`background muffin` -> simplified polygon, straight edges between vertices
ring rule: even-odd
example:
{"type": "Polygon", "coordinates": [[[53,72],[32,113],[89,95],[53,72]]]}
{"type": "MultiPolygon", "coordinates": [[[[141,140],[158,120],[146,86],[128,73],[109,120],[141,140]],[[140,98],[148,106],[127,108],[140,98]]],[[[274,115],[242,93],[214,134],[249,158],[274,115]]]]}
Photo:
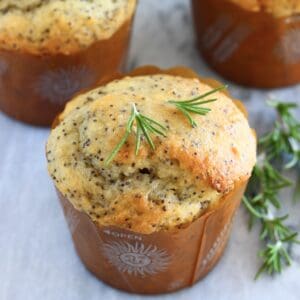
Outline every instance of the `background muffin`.
{"type": "Polygon", "coordinates": [[[74,0],[70,1],[52,0],[48,1],[36,0],[27,0],[19,1],[5,0],[0,2],[0,38],[1,48],[7,50],[17,50],[35,54],[57,54],[59,53],[67,55],[80,51],[98,41],[108,39],[133,15],[136,0],[100,0],[86,1],[74,0]]]}
{"type": "Polygon", "coordinates": [[[23,121],[39,125],[50,125],[55,115],[63,108],[66,101],[70,99],[75,93],[84,88],[91,87],[97,80],[115,72],[122,67],[127,51],[132,19],[134,15],[136,0],[96,0],[92,1],[66,0],[36,1],[32,0],[20,1],[7,1],[0,2],[0,63],[5,65],[5,72],[1,73],[0,109],[12,116],[23,121]]]}
{"type": "Polygon", "coordinates": [[[259,1],[253,0],[242,1],[234,0],[222,0],[202,1],[192,0],[195,27],[197,35],[198,46],[202,55],[211,66],[224,77],[235,82],[248,86],[267,88],[272,88],[295,84],[300,82],[300,20],[298,14],[300,10],[300,1],[286,0],[275,1],[263,0],[259,1]]]}

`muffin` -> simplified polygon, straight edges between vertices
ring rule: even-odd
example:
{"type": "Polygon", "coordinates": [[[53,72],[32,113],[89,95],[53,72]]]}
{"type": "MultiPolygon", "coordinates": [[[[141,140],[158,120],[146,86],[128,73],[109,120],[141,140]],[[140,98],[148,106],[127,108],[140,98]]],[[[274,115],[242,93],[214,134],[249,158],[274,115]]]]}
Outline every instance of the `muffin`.
{"type": "Polygon", "coordinates": [[[228,238],[234,214],[239,204],[256,159],[256,138],[249,125],[243,108],[238,102],[234,102],[225,91],[213,89],[221,85],[213,80],[201,79],[189,69],[177,68],[166,71],[155,68],[146,67],[137,70],[126,76],[121,76],[103,85],[78,96],[68,103],[64,111],[56,120],[47,143],[48,170],[55,184],[78,254],[88,269],[106,283],[129,292],[149,294],[170,292],[191,285],[208,273],[221,256],[228,238]],[[137,128],[135,123],[125,142],[112,158],[111,154],[126,132],[133,104],[139,113],[153,120],[165,128],[165,135],[151,134],[154,150],[147,142],[146,135],[142,136],[139,151],[135,152],[137,128]],[[189,99],[212,91],[215,100],[206,104],[209,111],[206,115],[191,114],[196,126],[191,126],[189,119],[168,100],[189,99]]]}
{"type": "Polygon", "coordinates": [[[235,0],[222,0],[202,1],[192,0],[192,7],[195,27],[198,39],[198,47],[204,58],[212,67],[224,77],[243,85],[264,88],[272,88],[295,84],[300,82],[300,2],[296,0],[281,0],[277,1],[267,0],[249,0],[245,1],[235,0]]]}
{"type": "Polygon", "coordinates": [[[22,121],[36,125],[51,125],[53,119],[63,108],[67,100],[74,96],[79,90],[92,87],[99,79],[114,73],[122,67],[127,51],[132,20],[137,0],[95,0],[91,1],[73,0],[52,0],[48,1],[32,0],[15,1],[11,0],[0,1],[0,109],[10,116],[22,121]]]}

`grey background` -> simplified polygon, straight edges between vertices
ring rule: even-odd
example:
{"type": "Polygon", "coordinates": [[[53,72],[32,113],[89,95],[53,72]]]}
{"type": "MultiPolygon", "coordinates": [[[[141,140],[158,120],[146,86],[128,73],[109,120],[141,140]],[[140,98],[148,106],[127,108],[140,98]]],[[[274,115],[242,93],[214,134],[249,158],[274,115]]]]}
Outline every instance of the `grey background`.
{"type": "MultiPolygon", "coordinates": [[[[115,290],[105,285],[93,277],[84,267],[76,255],[60,208],[51,182],[47,174],[44,153],[44,147],[48,134],[48,130],[27,126],[14,121],[0,113],[0,293],[0,300],[22,300],[33,299],[56,300],[133,299],[156,298],[129,295],[115,290]]],[[[257,238],[258,228],[249,234],[247,227],[245,210],[241,208],[235,220],[232,235],[224,257],[215,269],[203,280],[191,288],[169,295],[155,297],[159,299],[269,299],[275,300],[286,299],[300,299],[299,283],[300,279],[300,248],[295,246],[291,251],[296,262],[280,276],[273,278],[265,277],[254,283],[253,277],[259,265],[257,254],[260,244],[257,238]]],[[[155,64],[164,67],[180,64],[192,67],[201,74],[217,76],[200,59],[194,46],[194,38],[188,0],[141,0],[136,17],[128,66],[130,68],[145,64],[155,64]]],[[[258,90],[246,89],[230,84],[230,89],[234,95],[243,99],[249,110],[252,124],[261,134],[269,127],[274,116],[272,112],[266,108],[265,99],[276,98],[300,102],[300,86],[263,92],[258,90]]],[[[295,229],[300,230],[299,214],[300,205],[293,207],[290,223],[295,229]]],[[[290,194],[283,195],[287,209],[290,205],[290,194]]]]}

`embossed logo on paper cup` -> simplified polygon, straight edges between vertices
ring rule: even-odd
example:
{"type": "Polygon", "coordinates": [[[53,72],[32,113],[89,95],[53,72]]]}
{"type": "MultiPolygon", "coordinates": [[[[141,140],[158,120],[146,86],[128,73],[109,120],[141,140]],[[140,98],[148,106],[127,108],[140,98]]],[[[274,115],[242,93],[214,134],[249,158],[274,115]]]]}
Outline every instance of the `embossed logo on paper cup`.
{"type": "Polygon", "coordinates": [[[233,56],[240,46],[249,36],[253,30],[248,24],[244,23],[236,23],[232,17],[228,15],[221,15],[212,25],[207,28],[203,35],[202,40],[202,47],[207,50],[211,50],[212,56],[215,62],[220,63],[226,62],[228,60],[233,56]]]}
{"type": "Polygon", "coordinates": [[[128,242],[125,242],[114,242],[106,243],[102,246],[104,255],[108,258],[109,262],[118,269],[119,272],[130,274],[128,275],[141,276],[154,275],[158,273],[162,272],[167,269],[171,259],[166,250],[162,249],[158,249],[157,246],[151,245],[146,246],[142,243],[136,242],[132,244],[128,242]]]}
{"type": "Polygon", "coordinates": [[[202,272],[210,262],[214,259],[217,254],[222,248],[225,243],[230,232],[230,227],[231,229],[232,222],[226,224],[220,233],[217,237],[214,243],[205,257],[201,263],[201,264],[200,268],[202,272]]]}
{"type": "Polygon", "coordinates": [[[215,61],[221,63],[222,63],[230,59],[235,53],[239,48],[244,41],[248,38],[252,31],[252,29],[246,24],[236,24],[224,37],[224,38],[214,51],[213,56],[215,61]]]}
{"type": "Polygon", "coordinates": [[[294,29],[291,29],[285,34],[281,37],[278,43],[275,47],[274,50],[274,54],[282,61],[287,64],[291,64],[298,63],[300,62],[300,29],[296,28],[292,28],[294,29]]]}
{"type": "Polygon", "coordinates": [[[230,28],[233,24],[233,20],[231,16],[227,15],[222,15],[217,19],[216,19],[214,23],[209,27],[207,29],[204,33],[203,37],[202,38],[202,44],[205,49],[210,49],[216,46],[216,45],[222,38],[230,28]]]}
{"type": "Polygon", "coordinates": [[[82,89],[89,87],[94,82],[96,78],[94,73],[86,66],[74,66],[64,69],[50,70],[43,74],[39,79],[37,83],[36,90],[42,97],[54,103],[62,104],[71,98],[74,94],[82,89]]]}

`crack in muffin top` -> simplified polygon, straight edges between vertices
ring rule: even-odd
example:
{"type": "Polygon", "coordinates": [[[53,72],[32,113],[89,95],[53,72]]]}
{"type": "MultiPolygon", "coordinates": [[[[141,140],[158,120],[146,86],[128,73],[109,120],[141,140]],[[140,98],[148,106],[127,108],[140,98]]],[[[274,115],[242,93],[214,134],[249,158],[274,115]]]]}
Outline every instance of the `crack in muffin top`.
{"type": "Polygon", "coordinates": [[[185,117],[166,100],[188,99],[213,89],[197,79],[190,79],[168,75],[153,75],[149,76],[127,77],[110,83],[78,96],[68,104],[61,116],[59,125],[52,131],[47,144],[48,168],[58,190],[78,209],[87,213],[93,221],[101,225],[113,225],[144,233],[150,233],[158,230],[173,228],[190,222],[218,203],[222,196],[228,193],[240,183],[244,183],[249,178],[256,159],[256,140],[245,116],[228,96],[220,91],[213,96],[219,99],[208,106],[212,110],[207,116],[192,115],[198,124],[197,128],[192,128],[185,117]],[[153,152],[143,139],[139,155],[134,155],[135,139],[133,133],[111,164],[106,166],[104,161],[124,134],[126,124],[130,114],[131,103],[135,103],[140,112],[164,125],[168,129],[166,137],[152,136],[157,149],[153,152]]]}
{"type": "Polygon", "coordinates": [[[108,39],[126,22],[130,20],[135,10],[136,0],[33,0],[0,0],[0,37],[1,49],[8,50],[24,51],[33,54],[72,54],[88,47],[98,41],[108,39]]]}

